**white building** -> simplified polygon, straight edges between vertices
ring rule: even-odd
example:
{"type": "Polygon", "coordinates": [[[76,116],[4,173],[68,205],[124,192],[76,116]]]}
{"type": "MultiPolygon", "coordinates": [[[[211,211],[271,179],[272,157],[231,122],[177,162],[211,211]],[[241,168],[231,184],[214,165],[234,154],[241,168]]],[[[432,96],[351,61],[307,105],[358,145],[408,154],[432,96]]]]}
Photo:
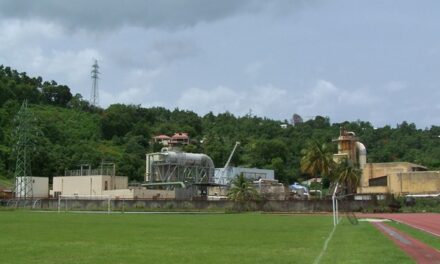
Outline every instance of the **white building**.
{"type": "Polygon", "coordinates": [[[16,187],[15,192],[15,198],[47,198],[49,195],[49,178],[44,177],[25,176],[27,177],[17,177],[15,184],[16,187]]]}
{"type": "Polygon", "coordinates": [[[215,183],[220,184],[227,184],[238,175],[243,174],[248,180],[255,181],[260,179],[267,180],[274,180],[274,170],[264,169],[251,168],[235,167],[229,167],[225,169],[223,168],[216,168],[215,170],[214,179],[215,183]]]}
{"type": "Polygon", "coordinates": [[[59,176],[53,178],[53,196],[62,195],[106,195],[105,191],[111,190],[122,189],[128,189],[128,177],[122,176],[98,175],[88,175],[86,176],[59,176]]]}

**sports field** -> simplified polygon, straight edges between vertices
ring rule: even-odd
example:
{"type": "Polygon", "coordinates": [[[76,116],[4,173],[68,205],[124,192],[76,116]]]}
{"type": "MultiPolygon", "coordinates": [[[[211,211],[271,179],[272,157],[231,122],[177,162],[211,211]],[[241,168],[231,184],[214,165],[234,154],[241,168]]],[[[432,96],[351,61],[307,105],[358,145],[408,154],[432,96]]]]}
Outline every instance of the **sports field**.
{"type": "Polygon", "coordinates": [[[2,211],[0,215],[0,263],[227,263],[314,263],[320,254],[319,263],[413,263],[411,259],[406,255],[369,223],[361,222],[354,226],[344,219],[337,227],[325,251],[323,251],[324,244],[332,230],[331,216],[323,215],[284,215],[250,214],[89,214],[17,211],[2,211]]]}

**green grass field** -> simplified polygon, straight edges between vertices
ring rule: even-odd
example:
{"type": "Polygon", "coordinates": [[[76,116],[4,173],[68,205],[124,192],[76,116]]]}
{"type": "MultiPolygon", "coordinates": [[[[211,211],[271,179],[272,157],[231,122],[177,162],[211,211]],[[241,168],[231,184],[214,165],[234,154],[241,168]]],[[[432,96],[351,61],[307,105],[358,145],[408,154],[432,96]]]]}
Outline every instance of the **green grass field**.
{"type": "MultiPolygon", "coordinates": [[[[303,215],[233,214],[110,214],[43,213],[23,211],[2,211],[0,215],[0,262],[5,263],[312,263],[322,250],[325,241],[332,229],[331,216],[303,215]]],[[[360,223],[354,226],[347,221],[343,221],[338,227],[320,263],[412,263],[410,259],[369,223],[360,223]]]]}

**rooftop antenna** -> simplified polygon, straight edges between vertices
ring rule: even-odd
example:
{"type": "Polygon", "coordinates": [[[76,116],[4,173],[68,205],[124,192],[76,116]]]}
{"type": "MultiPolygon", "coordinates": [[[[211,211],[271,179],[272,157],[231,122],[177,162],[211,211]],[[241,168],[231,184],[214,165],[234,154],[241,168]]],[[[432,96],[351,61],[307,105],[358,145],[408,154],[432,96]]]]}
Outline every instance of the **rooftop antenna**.
{"type": "Polygon", "coordinates": [[[95,61],[93,65],[92,66],[91,76],[92,80],[92,84],[91,99],[90,101],[91,105],[96,106],[94,107],[98,106],[99,102],[98,82],[99,77],[98,75],[100,74],[99,69],[98,61],[95,59],[95,61]]]}

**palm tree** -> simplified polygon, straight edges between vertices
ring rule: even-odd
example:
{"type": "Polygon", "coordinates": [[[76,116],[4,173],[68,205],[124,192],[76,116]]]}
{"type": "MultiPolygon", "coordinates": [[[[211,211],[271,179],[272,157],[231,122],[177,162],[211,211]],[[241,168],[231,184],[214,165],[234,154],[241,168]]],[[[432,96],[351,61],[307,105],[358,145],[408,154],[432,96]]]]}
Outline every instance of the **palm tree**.
{"type": "Polygon", "coordinates": [[[344,185],[345,185],[347,193],[348,194],[354,193],[356,191],[356,187],[359,185],[360,181],[361,174],[361,170],[354,165],[349,159],[345,158],[344,157],[337,165],[335,169],[334,178],[336,181],[344,185]]]}
{"type": "Polygon", "coordinates": [[[324,143],[320,143],[316,141],[312,141],[308,143],[307,148],[301,151],[302,155],[301,162],[300,160],[301,172],[309,174],[316,179],[318,175],[323,176],[329,176],[332,168],[334,164],[333,157],[332,153],[328,145],[324,143]]]}
{"type": "Polygon", "coordinates": [[[242,172],[241,174],[236,177],[231,183],[231,187],[228,194],[228,198],[234,201],[238,202],[242,204],[246,201],[255,200],[259,198],[259,195],[257,191],[250,181],[245,178],[242,172]]]}

